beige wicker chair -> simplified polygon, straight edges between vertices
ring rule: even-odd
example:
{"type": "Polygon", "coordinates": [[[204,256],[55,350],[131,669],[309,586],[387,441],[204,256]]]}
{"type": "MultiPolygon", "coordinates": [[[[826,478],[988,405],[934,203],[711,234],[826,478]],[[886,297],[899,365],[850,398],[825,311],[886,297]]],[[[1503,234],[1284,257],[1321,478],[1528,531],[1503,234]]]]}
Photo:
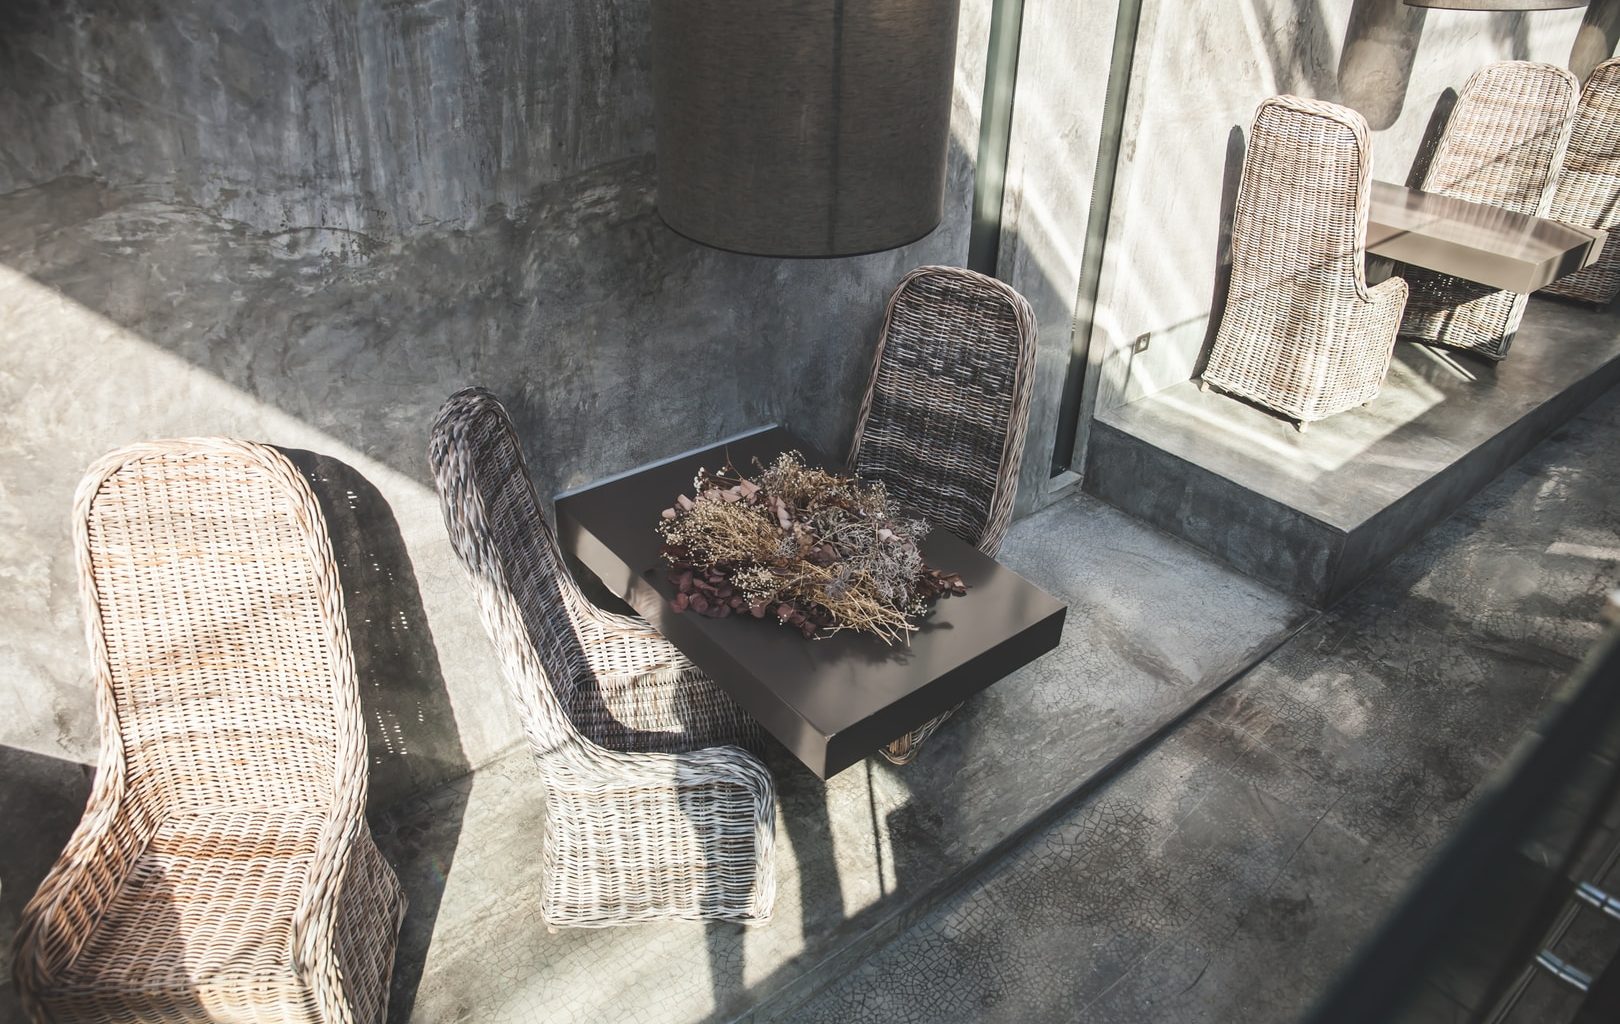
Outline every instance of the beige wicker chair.
{"type": "Polygon", "coordinates": [[[365,825],[366,746],[343,598],[321,511],[304,480],[280,453],[259,444],[223,439],[190,439],[135,445],[99,461],[80,486],[76,507],[76,545],[101,732],[100,766],[83,821],[22,916],[14,968],[18,992],[36,1022],[308,1022],[374,1024],[383,1021],[404,896],[365,825]]]}
{"type": "Polygon", "coordinates": [[[1610,234],[1596,264],[1553,283],[1543,293],[1605,305],[1620,294],[1620,57],[1603,62],[1594,69],[1583,90],[1562,171],[1555,186],[1549,217],[1568,224],[1605,229],[1610,234]]]}
{"type": "Polygon", "coordinates": [[[746,747],[759,745],[759,726],[643,620],[603,612],[582,595],[566,566],[545,518],[507,412],[489,391],[470,387],[450,396],[433,424],[430,457],[452,546],[471,579],[487,630],[494,642],[547,788],[541,914],[549,926],[598,927],[673,918],[765,921],[774,905],[774,786],[766,768],[746,747]]]}
{"type": "Polygon", "coordinates": [[[1364,251],[1370,200],[1370,143],[1365,119],[1347,106],[1281,95],[1261,102],[1254,119],[1236,203],[1229,296],[1201,383],[1250,400],[1306,425],[1376,398],[1388,370],[1407,293],[1405,281],[1394,277],[1370,289],[1365,280],[1364,251]]]}
{"type": "MultiPolygon", "coordinates": [[[[921,267],[905,275],[891,298],[877,345],[873,372],[859,415],[849,463],[861,478],[881,481],[900,505],[992,555],[999,549],[1010,522],[1029,418],[1036,336],[1035,317],[1023,297],[1000,281],[958,267],[921,267]]],[[[891,762],[904,765],[952,712],[946,713],[894,741],[882,751],[891,762]]]]}
{"type": "MultiPolygon", "coordinates": [[[[1579,95],[1579,84],[1569,70],[1546,64],[1512,60],[1486,66],[1470,76],[1453,110],[1425,178],[1424,190],[1532,215],[1546,216],[1565,153],[1579,95]]],[[[1404,338],[1478,352],[1493,361],[1505,358],[1518,328],[1528,297],[1410,266],[1401,272],[1411,285],[1411,296],[1400,333],[1404,338]]]]}

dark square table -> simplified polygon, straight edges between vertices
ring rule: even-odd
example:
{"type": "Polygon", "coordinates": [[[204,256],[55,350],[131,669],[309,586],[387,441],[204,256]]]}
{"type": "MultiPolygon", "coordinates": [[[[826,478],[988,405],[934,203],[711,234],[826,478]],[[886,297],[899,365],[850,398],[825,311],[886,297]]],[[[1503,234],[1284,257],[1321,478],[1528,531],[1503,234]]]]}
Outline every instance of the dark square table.
{"type": "Polygon", "coordinates": [[[1579,227],[1453,197],[1374,180],[1372,186],[1366,249],[1370,254],[1506,290],[1530,293],[1598,261],[1607,236],[1602,229],[1579,227]]]}
{"type": "Polygon", "coordinates": [[[932,530],[920,546],[928,565],[961,574],[969,593],[935,603],[908,645],[889,646],[872,636],[845,631],[812,641],[768,618],[734,617],[719,619],[674,611],[656,524],[678,494],[692,494],[692,479],[700,467],[719,468],[727,460],[749,472],[756,457],[767,465],[782,451],[797,450],[812,464],[828,465],[807,445],[780,427],[768,427],[559,495],[555,503],[560,544],[654,626],[823,780],[876,752],[882,746],[1058,646],[1067,606],[943,529],[932,530]]]}

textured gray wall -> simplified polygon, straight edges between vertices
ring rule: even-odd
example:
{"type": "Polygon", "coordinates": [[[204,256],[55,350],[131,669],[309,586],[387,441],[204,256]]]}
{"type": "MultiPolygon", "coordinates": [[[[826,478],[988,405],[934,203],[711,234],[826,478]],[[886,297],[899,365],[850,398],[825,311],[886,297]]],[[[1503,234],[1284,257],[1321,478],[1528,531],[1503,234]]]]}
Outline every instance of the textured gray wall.
{"type": "Polygon", "coordinates": [[[8,140],[0,157],[0,192],[70,174],[93,175],[113,185],[159,185],[220,215],[267,231],[312,226],[371,232],[472,226],[500,207],[521,208],[536,187],[651,150],[645,4],[631,0],[548,0],[542,3],[436,0],[247,3],[212,0],[19,0],[0,9],[0,118],[8,140]]]}
{"type": "Polygon", "coordinates": [[[946,221],[929,239],[902,250],[849,260],[783,261],[734,256],[697,246],[668,231],[654,214],[646,6],[612,0],[231,3],[140,0],[30,0],[0,12],[0,525],[0,692],[13,712],[0,719],[0,744],[85,761],[97,745],[69,542],[69,501],[82,468],[108,448],[145,437],[226,432],[302,450],[329,506],[364,664],[378,802],[480,763],[518,740],[496,664],[446,541],[424,460],[429,422],[442,398],[460,385],[484,382],[509,402],[542,488],[552,492],[767,421],[784,421],[835,452],[846,446],[885,298],[899,276],[918,263],[963,262],[989,2],[963,3],[946,221]]]}

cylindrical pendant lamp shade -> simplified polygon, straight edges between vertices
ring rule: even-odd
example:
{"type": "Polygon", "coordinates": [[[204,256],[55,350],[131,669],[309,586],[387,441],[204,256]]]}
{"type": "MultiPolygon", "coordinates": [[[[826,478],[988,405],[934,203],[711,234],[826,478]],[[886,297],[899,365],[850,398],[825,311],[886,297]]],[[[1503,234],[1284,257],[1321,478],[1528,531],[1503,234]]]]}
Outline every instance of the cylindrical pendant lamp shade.
{"type": "Polygon", "coordinates": [[[796,257],[850,255],[892,248],[918,239],[936,227],[942,216],[958,22],[958,0],[651,0],[659,213],[672,229],[704,244],[744,253],[796,257]]]}

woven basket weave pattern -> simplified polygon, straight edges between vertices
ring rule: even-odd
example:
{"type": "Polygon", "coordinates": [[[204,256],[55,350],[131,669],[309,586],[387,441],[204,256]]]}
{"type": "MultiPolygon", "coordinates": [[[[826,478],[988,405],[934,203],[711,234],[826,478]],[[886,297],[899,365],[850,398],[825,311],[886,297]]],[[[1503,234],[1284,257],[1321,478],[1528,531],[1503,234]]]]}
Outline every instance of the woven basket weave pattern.
{"type": "MultiPolygon", "coordinates": [[[[1564,158],[1579,96],[1579,83],[1568,70],[1539,62],[1509,61],[1486,66],[1470,76],[1452,112],[1425,179],[1424,190],[1531,215],[1547,216],[1564,158]]],[[[1414,340],[1474,351],[1495,361],[1506,357],[1522,317],[1528,295],[1495,289],[1419,268],[1402,270],[1413,290],[1400,334],[1414,340]]]]}
{"type": "Polygon", "coordinates": [[[1609,235],[1596,264],[1561,279],[1545,289],[1545,293],[1606,305],[1620,293],[1620,57],[1597,65],[1583,89],[1562,172],[1556,185],[1550,209],[1551,218],[1565,223],[1608,230],[1609,235]]]}
{"type": "Polygon", "coordinates": [[[544,515],[509,416],[489,391],[470,387],[448,398],[433,426],[430,457],[452,546],[465,568],[547,787],[541,913],[548,925],[596,927],[672,918],[764,921],[774,904],[774,785],[763,764],[747,749],[760,745],[759,726],[644,620],[603,612],[584,596],[571,576],[544,515]]]}
{"type": "Polygon", "coordinates": [[[1368,289],[1364,274],[1364,250],[1370,202],[1370,146],[1367,125],[1359,113],[1337,104],[1281,95],[1262,102],[1253,122],[1234,214],[1231,283],[1228,299],[1203,378],[1205,383],[1262,405],[1303,423],[1324,418],[1376,398],[1388,369],[1408,287],[1396,277],[1368,289]]]}
{"type": "Polygon", "coordinates": [[[365,737],[342,594],[322,514],[305,481],[282,455],[266,446],[224,439],[190,439],[138,445],[112,454],[92,469],[79,490],[75,515],[80,581],[95,677],[102,746],[99,770],[84,819],[23,916],[15,968],[19,994],[37,1021],[381,1022],[404,901],[397,880],[376,849],[363,818],[366,789],[365,737]]]}
{"type": "MultiPolygon", "coordinates": [[[[861,478],[881,481],[899,505],[994,556],[1010,524],[1029,418],[1036,336],[1035,315],[1021,295],[1000,281],[957,267],[921,267],[905,276],[890,299],[876,350],[874,368],[859,416],[849,464],[861,478]]],[[[948,716],[948,712],[891,743],[883,752],[892,762],[905,764],[948,716]]]]}

